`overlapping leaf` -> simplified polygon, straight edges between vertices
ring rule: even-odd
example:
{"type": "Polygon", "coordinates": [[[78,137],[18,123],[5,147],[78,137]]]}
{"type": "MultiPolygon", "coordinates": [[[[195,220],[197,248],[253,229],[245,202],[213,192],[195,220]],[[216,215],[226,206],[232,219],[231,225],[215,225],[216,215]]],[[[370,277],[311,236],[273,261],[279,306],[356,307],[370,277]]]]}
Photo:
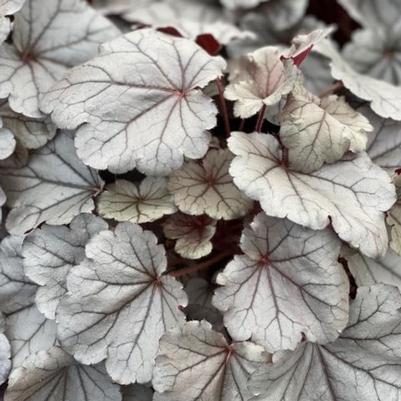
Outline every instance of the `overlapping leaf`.
{"type": "Polygon", "coordinates": [[[358,72],[389,83],[398,86],[401,84],[401,69],[400,65],[401,55],[401,49],[399,45],[401,38],[401,23],[397,23],[391,30],[385,29],[385,32],[378,32],[375,30],[358,30],[352,36],[352,41],[345,46],[343,52],[344,57],[350,64],[358,72]]]}
{"type": "Polygon", "coordinates": [[[315,231],[304,228],[288,221],[268,217],[261,212],[254,220],[250,229],[244,230],[241,239],[241,248],[245,255],[236,256],[217,277],[217,283],[224,286],[216,290],[213,304],[224,313],[224,322],[231,336],[238,341],[250,338],[272,352],[284,349],[294,349],[301,340],[303,334],[309,341],[326,343],[337,338],[338,334],[346,325],[348,316],[348,278],[337,261],[340,250],[340,243],[331,231],[315,231]]]}
{"type": "Polygon", "coordinates": [[[388,169],[391,174],[397,169],[401,167],[401,122],[382,118],[376,114],[366,105],[365,105],[357,109],[359,110],[369,121],[373,127],[373,131],[369,132],[368,135],[367,152],[374,163],[386,169],[388,169]]]}
{"type": "Polygon", "coordinates": [[[10,348],[10,344],[6,336],[2,332],[4,325],[3,316],[0,315],[0,385],[4,383],[7,379],[9,372],[11,368],[11,362],[10,358],[11,354],[10,348]]]}
{"type": "Polygon", "coordinates": [[[56,133],[56,128],[48,118],[38,119],[27,117],[21,114],[16,113],[10,109],[7,103],[5,101],[0,107],[0,119],[2,119],[4,127],[10,131],[18,142],[24,147],[28,149],[34,149],[39,148],[46,144],[49,140],[53,138],[56,133]]]}
{"type": "Polygon", "coordinates": [[[27,307],[33,304],[37,286],[24,275],[22,260],[22,246],[23,238],[12,236],[4,238],[0,245],[0,310],[6,314],[10,314],[27,307]]]}
{"type": "Polygon", "coordinates": [[[372,259],[360,254],[353,255],[347,259],[349,268],[358,286],[368,286],[376,284],[385,284],[397,286],[401,291],[401,256],[397,255],[394,251],[389,250],[385,256],[377,259],[372,259]]]}
{"type": "Polygon", "coordinates": [[[210,325],[206,322],[197,322],[193,321],[185,324],[182,331],[176,330],[163,336],[160,343],[160,352],[157,359],[155,372],[153,380],[153,384],[157,392],[154,397],[154,401],[190,401],[201,400],[236,401],[249,399],[251,395],[247,389],[247,378],[259,365],[268,359],[262,347],[249,342],[240,342],[229,345],[223,335],[212,330],[210,325]]]}
{"type": "Polygon", "coordinates": [[[12,366],[13,370],[22,366],[25,359],[40,351],[48,349],[57,344],[56,335],[56,322],[49,320],[41,313],[33,303],[24,308],[14,312],[8,315],[6,321],[6,334],[10,341],[11,347],[12,366]]]}
{"type": "Polygon", "coordinates": [[[166,174],[183,163],[183,156],[194,158],[202,157],[207,151],[209,136],[205,130],[215,127],[217,109],[210,99],[198,89],[220,76],[226,64],[223,59],[209,56],[205,51],[188,39],[177,38],[150,30],[140,30],[125,35],[102,46],[98,57],[68,72],[63,80],[56,84],[44,98],[43,110],[50,113],[57,126],[72,129],[83,123],[89,123],[80,128],[77,133],[76,144],[79,156],[90,166],[101,169],[108,168],[114,171],[127,171],[136,166],[146,174],[166,174]]]}
{"type": "Polygon", "coordinates": [[[97,208],[100,215],[106,218],[112,218],[118,221],[129,221],[135,223],[142,223],[154,221],[166,215],[173,214],[176,210],[171,194],[167,191],[167,179],[160,177],[147,177],[137,185],[126,180],[118,180],[114,183],[106,186],[105,191],[100,196],[97,203],[97,208]]]}
{"type": "Polygon", "coordinates": [[[361,99],[369,101],[373,111],[380,116],[386,118],[391,118],[398,121],[401,121],[401,87],[393,85],[383,81],[356,72],[341,56],[335,48],[333,44],[328,41],[319,43],[317,47],[322,54],[331,60],[331,71],[334,78],[343,82],[344,86],[348,89],[355,95],[361,99]]]}
{"type": "Polygon", "coordinates": [[[388,238],[384,220],[384,212],[391,208],[395,200],[394,186],[386,172],[373,164],[366,154],[362,153],[350,160],[346,160],[330,165],[323,166],[320,170],[309,174],[300,173],[287,168],[283,162],[279,143],[273,136],[254,133],[249,135],[234,132],[229,140],[229,148],[236,155],[230,167],[230,172],[234,179],[235,184],[251,198],[259,201],[266,214],[281,218],[285,217],[298,224],[315,229],[322,229],[331,223],[340,238],[355,247],[368,256],[375,257],[386,254],[388,238]]]}
{"type": "Polygon", "coordinates": [[[325,163],[332,163],[341,159],[347,151],[360,152],[366,149],[367,138],[366,132],[372,131],[373,128],[365,117],[351,108],[344,99],[333,95],[321,100],[311,95],[300,86],[288,96],[286,104],[281,115],[281,122],[280,137],[282,142],[288,150],[289,165],[298,171],[309,172],[317,170],[325,163]]]}
{"type": "Polygon", "coordinates": [[[168,2],[158,2],[152,3],[147,7],[141,7],[125,14],[123,18],[133,22],[139,22],[144,24],[162,28],[167,27],[174,27],[183,36],[189,38],[196,39],[198,35],[211,34],[222,44],[226,44],[236,38],[243,38],[249,36],[249,34],[242,32],[227,18],[219,7],[194,1],[182,0],[175,0],[168,2]]]}
{"type": "Polygon", "coordinates": [[[397,288],[378,285],[371,287],[361,287],[358,291],[357,298],[352,302],[348,326],[337,341],[325,345],[303,344],[294,352],[290,352],[277,356],[275,363],[266,365],[251,377],[250,387],[253,394],[262,394],[254,400],[267,401],[327,401],[373,401],[398,400],[401,395],[401,354],[399,346],[401,334],[400,294],[397,288]]]}
{"type": "Polygon", "coordinates": [[[66,286],[66,277],[74,265],[78,264],[84,259],[85,253],[85,246],[89,239],[101,231],[108,228],[107,224],[101,219],[89,214],[81,214],[73,219],[69,228],[64,226],[53,226],[45,225],[29,234],[24,240],[22,254],[24,258],[24,269],[26,276],[41,287],[37,291],[35,301],[40,311],[49,319],[54,319],[56,309],[60,301],[67,291],[66,286]]]}
{"type": "Polygon", "coordinates": [[[14,14],[19,11],[24,4],[25,0],[0,0],[0,44],[6,40],[11,30],[11,20],[6,17],[14,14]]]}
{"type": "Polygon", "coordinates": [[[186,296],[179,283],[174,279],[163,274],[166,268],[167,262],[163,245],[157,245],[157,238],[150,231],[144,231],[138,226],[131,223],[120,223],[114,231],[103,231],[93,238],[86,247],[87,259],[71,271],[67,280],[69,294],[60,304],[57,312],[58,334],[62,345],[84,363],[97,363],[106,358],[106,369],[114,380],[124,385],[136,381],[143,383],[150,381],[159,340],[166,330],[179,326],[186,318],[178,307],[186,305],[186,296]]]}
{"type": "Polygon", "coordinates": [[[180,213],[172,216],[166,220],[163,226],[164,233],[167,238],[176,240],[175,246],[175,250],[177,253],[185,258],[192,259],[198,259],[207,255],[212,251],[212,245],[211,240],[216,231],[216,221],[206,216],[193,216],[182,214],[180,213]]]}
{"type": "Polygon", "coordinates": [[[0,160],[3,160],[7,158],[14,152],[16,145],[16,141],[13,134],[8,128],[4,127],[4,123],[2,118],[0,115],[0,160]]]}
{"type": "Polygon", "coordinates": [[[92,197],[96,195],[102,187],[103,183],[98,173],[85,166],[76,156],[72,134],[62,131],[55,139],[42,148],[33,151],[25,166],[19,167],[3,167],[0,171],[0,183],[7,194],[7,205],[13,209],[8,215],[6,225],[8,230],[13,233],[21,234],[45,222],[52,225],[69,223],[77,215],[82,212],[90,212],[94,207],[92,197]]]}
{"type": "Polygon", "coordinates": [[[182,168],[174,172],[170,177],[168,187],[174,197],[174,201],[177,206],[182,212],[193,215],[199,215],[206,214],[215,219],[226,219],[226,220],[238,218],[246,214],[249,210],[252,203],[234,184],[232,179],[228,172],[229,166],[233,156],[228,150],[220,150],[212,149],[207,154],[200,164],[194,161],[189,161],[184,164],[182,168]]]}
{"type": "Polygon", "coordinates": [[[69,400],[80,401],[85,401],[89,399],[100,401],[118,401],[122,400],[118,385],[113,384],[102,365],[90,366],[79,365],[73,358],[58,347],[53,347],[47,350],[40,351],[26,360],[22,367],[18,368],[11,373],[4,400],[7,401],[19,401],[23,400],[38,401],[50,399],[56,401],[65,401],[69,400]]]}
{"type": "Polygon", "coordinates": [[[230,76],[230,84],[225,88],[224,96],[229,100],[235,101],[234,108],[234,112],[237,117],[246,118],[256,115],[263,106],[271,106],[279,102],[282,97],[287,94],[293,89],[297,76],[297,71],[292,62],[280,60],[281,53],[278,48],[267,46],[241,57],[239,61],[235,66],[236,71],[231,71],[230,76]]]}

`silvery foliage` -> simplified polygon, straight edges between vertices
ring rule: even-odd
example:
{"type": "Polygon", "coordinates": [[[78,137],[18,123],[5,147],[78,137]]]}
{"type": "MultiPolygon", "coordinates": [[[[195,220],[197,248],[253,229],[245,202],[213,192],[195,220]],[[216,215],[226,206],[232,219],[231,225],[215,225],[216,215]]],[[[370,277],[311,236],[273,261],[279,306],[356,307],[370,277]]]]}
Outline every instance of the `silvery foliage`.
{"type": "Polygon", "coordinates": [[[359,25],[341,51],[330,37],[335,29],[307,14],[308,0],[46,0],[0,0],[0,204],[4,216],[0,231],[0,384],[5,383],[4,401],[198,401],[398,401],[401,397],[401,144],[400,0],[384,0],[378,8],[376,0],[338,0],[359,25]]]}

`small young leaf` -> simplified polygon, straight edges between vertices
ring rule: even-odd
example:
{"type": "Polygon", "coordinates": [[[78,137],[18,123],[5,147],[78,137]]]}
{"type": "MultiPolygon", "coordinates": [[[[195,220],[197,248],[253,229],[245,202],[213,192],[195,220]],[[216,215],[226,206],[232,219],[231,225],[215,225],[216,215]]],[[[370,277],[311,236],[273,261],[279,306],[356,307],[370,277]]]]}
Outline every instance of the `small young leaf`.
{"type": "Polygon", "coordinates": [[[234,179],[235,184],[251,198],[260,201],[263,210],[269,215],[282,218],[286,217],[293,222],[314,229],[322,229],[331,223],[340,238],[370,257],[375,257],[386,254],[388,246],[388,237],[384,221],[384,213],[395,203],[395,190],[390,178],[386,172],[372,163],[366,154],[362,153],[353,159],[323,166],[320,170],[309,174],[300,173],[287,168],[283,162],[279,143],[273,136],[254,133],[247,135],[236,131],[229,140],[229,148],[236,155],[230,167],[230,172],[234,179]]]}
{"type": "Polygon", "coordinates": [[[248,118],[256,114],[261,110],[263,106],[272,106],[279,102],[283,96],[287,94],[293,89],[298,73],[292,62],[288,61],[281,61],[280,57],[281,51],[277,48],[268,46],[241,57],[234,67],[235,71],[231,71],[230,76],[230,84],[225,88],[224,96],[229,100],[235,101],[234,108],[234,113],[237,117],[248,118]]]}
{"type": "Polygon", "coordinates": [[[83,123],[88,123],[78,129],[76,143],[78,154],[83,161],[94,168],[103,169],[108,168],[116,172],[125,172],[134,168],[136,163],[141,171],[152,175],[166,174],[182,165],[184,155],[191,158],[201,158],[207,151],[209,140],[208,129],[215,127],[217,109],[210,99],[199,90],[221,75],[226,63],[222,58],[209,56],[203,49],[188,39],[174,37],[147,29],[130,33],[101,46],[100,55],[92,60],[69,71],[63,80],[56,84],[45,96],[42,103],[43,110],[50,113],[57,126],[72,129],[83,123]]]}
{"type": "Polygon", "coordinates": [[[156,361],[156,367],[153,379],[153,384],[156,391],[154,401],[189,401],[202,400],[237,401],[249,399],[251,395],[247,389],[247,378],[260,364],[268,360],[268,356],[261,347],[249,342],[239,342],[229,345],[223,335],[212,330],[210,324],[205,321],[200,322],[192,321],[185,324],[181,331],[177,330],[165,334],[160,341],[160,351],[156,361]]]}
{"type": "Polygon", "coordinates": [[[221,150],[211,149],[200,163],[193,161],[188,161],[178,170],[171,175],[168,186],[169,190],[174,196],[174,201],[177,206],[182,212],[193,215],[199,215],[206,214],[214,219],[223,219],[228,220],[238,218],[245,215],[252,206],[252,202],[245,196],[241,192],[234,184],[228,171],[233,155],[227,150],[221,150]]]}
{"type": "Polygon", "coordinates": [[[86,364],[97,363],[106,358],[106,369],[113,379],[122,384],[128,384],[136,381],[143,383],[150,381],[159,340],[166,330],[181,325],[185,317],[178,307],[187,305],[187,297],[180,284],[174,279],[164,274],[167,263],[164,247],[157,244],[157,238],[149,231],[143,231],[140,226],[129,223],[120,223],[114,231],[103,231],[93,238],[86,247],[86,260],[71,270],[67,280],[68,296],[63,299],[57,311],[58,333],[62,345],[80,361],[86,364]]]}
{"type": "Polygon", "coordinates": [[[97,203],[97,208],[100,215],[106,218],[112,218],[118,221],[129,221],[135,223],[144,223],[154,221],[166,215],[173,214],[176,210],[171,194],[167,191],[167,179],[160,177],[147,177],[137,185],[126,180],[118,180],[114,183],[107,186],[105,190],[99,197],[97,203]]]}
{"type": "Polygon", "coordinates": [[[206,216],[193,216],[182,214],[181,213],[172,216],[167,219],[163,226],[164,233],[167,238],[176,240],[175,251],[184,258],[193,259],[198,259],[207,255],[212,251],[212,244],[210,240],[214,235],[216,231],[216,221],[206,216]]]}
{"type": "Polygon", "coordinates": [[[328,230],[314,231],[297,225],[288,221],[267,217],[263,212],[255,217],[250,229],[244,229],[241,239],[241,248],[245,255],[236,256],[217,277],[217,283],[224,286],[216,290],[213,304],[224,313],[224,321],[232,338],[239,340],[251,339],[265,347],[268,351],[273,352],[284,349],[295,349],[304,334],[307,340],[324,343],[335,340],[340,332],[346,325],[348,317],[348,302],[349,284],[345,273],[337,261],[340,250],[340,243],[334,234],[328,230]]]}
{"type": "Polygon", "coordinates": [[[324,400],[367,401],[398,400],[401,394],[401,354],[399,344],[401,340],[401,302],[399,290],[391,286],[378,285],[371,287],[360,287],[357,296],[351,305],[348,327],[335,342],[324,345],[304,343],[294,352],[287,352],[277,356],[275,363],[265,365],[250,378],[250,389],[255,394],[261,394],[254,400],[265,401],[320,401],[324,400]]]}

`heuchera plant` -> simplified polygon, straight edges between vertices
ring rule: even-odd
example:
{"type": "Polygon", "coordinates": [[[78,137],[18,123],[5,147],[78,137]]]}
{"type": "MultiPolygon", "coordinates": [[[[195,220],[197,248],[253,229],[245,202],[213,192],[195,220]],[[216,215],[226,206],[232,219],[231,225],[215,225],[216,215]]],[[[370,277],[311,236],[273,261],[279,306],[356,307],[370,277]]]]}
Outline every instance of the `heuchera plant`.
{"type": "Polygon", "coordinates": [[[0,0],[0,204],[3,208],[0,249],[0,382],[7,401],[401,401],[401,72],[400,68],[401,0],[374,0],[338,0],[349,27],[360,26],[335,43],[336,23],[329,26],[307,14],[308,0],[0,0]]]}

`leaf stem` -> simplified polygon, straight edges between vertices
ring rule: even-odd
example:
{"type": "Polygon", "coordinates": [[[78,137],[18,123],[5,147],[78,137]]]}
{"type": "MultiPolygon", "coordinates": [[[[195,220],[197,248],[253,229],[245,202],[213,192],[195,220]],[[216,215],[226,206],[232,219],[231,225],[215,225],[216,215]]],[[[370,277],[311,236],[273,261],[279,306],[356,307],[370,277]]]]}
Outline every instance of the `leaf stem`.
{"type": "Polygon", "coordinates": [[[319,94],[319,97],[322,98],[331,94],[337,91],[343,87],[343,85],[342,81],[338,81],[328,87],[319,94]]]}
{"type": "Polygon", "coordinates": [[[266,111],[266,105],[264,104],[259,112],[257,122],[255,127],[255,131],[257,132],[261,132],[263,125],[264,120],[266,111]]]}
{"type": "Polygon", "coordinates": [[[225,101],[224,94],[224,87],[221,78],[217,78],[215,81],[219,96],[220,110],[221,113],[223,118],[225,131],[227,139],[229,136],[230,138],[231,132],[229,117],[226,100],[225,101]]]}
{"type": "Polygon", "coordinates": [[[226,250],[205,261],[192,266],[169,272],[167,273],[175,277],[181,277],[181,276],[197,272],[198,271],[206,269],[212,266],[231,255],[232,255],[232,251],[230,250],[226,250]]]}

